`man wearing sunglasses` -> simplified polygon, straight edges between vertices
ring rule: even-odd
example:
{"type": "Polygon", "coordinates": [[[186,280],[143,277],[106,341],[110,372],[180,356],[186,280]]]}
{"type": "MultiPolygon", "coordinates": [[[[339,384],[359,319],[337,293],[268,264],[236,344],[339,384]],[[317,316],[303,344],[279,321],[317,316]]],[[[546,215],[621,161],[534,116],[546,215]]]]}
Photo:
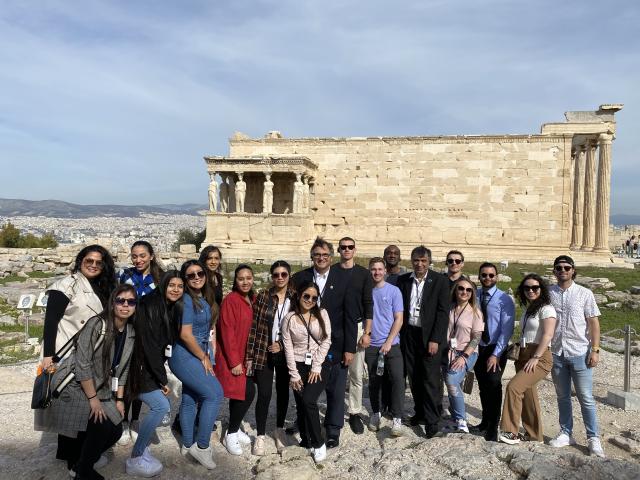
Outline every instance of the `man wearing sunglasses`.
{"type": "Polygon", "coordinates": [[[498,276],[497,268],[494,263],[484,262],[479,269],[479,278],[481,285],[477,293],[484,320],[484,331],[480,342],[478,358],[474,370],[478,383],[482,408],[482,420],[479,425],[474,426],[471,430],[482,433],[487,441],[497,441],[497,430],[500,419],[502,399],[502,376],[507,361],[506,348],[514,330],[515,312],[515,305],[513,299],[505,292],[497,288],[498,276]]]}
{"type": "Polygon", "coordinates": [[[355,263],[356,246],[355,240],[350,237],[343,237],[339,242],[338,250],[340,255],[339,269],[335,269],[344,276],[347,285],[346,298],[346,315],[348,321],[357,323],[357,334],[358,342],[356,351],[352,361],[349,366],[348,376],[349,388],[348,402],[349,424],[352,431],[356,434],[362,434],[364,430],[364,425],[360,415],[363,409],[362,404],[363,382],[365,363],[365,349],[369,347],[371,331],[365,332],[363,328],[366,322],[371,322],[373,317],[373,299],[372,295],[373,281],[369,270],[355,263]]]}
{"type": "Polygon", "coordinates": [[[550,441],[550,445],[557,448],[575,444],[575,440],[572,435],[573,423],[571,392],[571,384],[573,380],[577,397],[581,407],[590,455],[605,456],[599,437],[595,400],[593,396],[593,368],[599,363],[600,341],[599,310],[592,291],[575,283],[576,271],[573,259],[565,254],[554,259],[554,274],[558,283],[550,288],[550,300],[557,313],[557,326],[551,344],[553,358],[552,377],[556,389],[559,414],[560,432],[556,438],[550,441]]]}
{"type": "Polygon", "coordinates": [[[447,253],[446,259],[447,271],[447,275],[449,279],[449,285],[451,289],[455,283],[459,278],[463,276],[462,272],[464,267],[464,256],[460,251],[456,250],[452,250],[447,253]]]}
{"type": "Polygon", "coordinates": [[[341,273],[339,265],[331,266],[331,259],[334,253],[333,245],[318,236],[312,245],[310,253],[313,266],[296,273],[292,278],[293,283],[297,286],[304,282],[313,281],[318,285],[319,291],[318,305],[327,311],[331,324],[331,346],[325,360],[331,365],[325,387],[327,402],[327,408],[324,422],[326,434],[326,448],[333,448],[339,445],[340,432],[344,424],[344,400],[348,367],[351,362],[356,351],[357,333],[357,324],[349,320],[346,311],[345,295],[347,290],[346,276],[341,273]]]}

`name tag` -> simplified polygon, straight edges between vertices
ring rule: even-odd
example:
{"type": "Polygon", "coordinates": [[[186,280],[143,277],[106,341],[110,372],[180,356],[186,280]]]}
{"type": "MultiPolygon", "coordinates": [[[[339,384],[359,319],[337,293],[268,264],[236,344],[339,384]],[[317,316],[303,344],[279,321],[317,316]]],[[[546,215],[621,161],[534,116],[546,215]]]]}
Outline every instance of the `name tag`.
{"type": "Polygon", "coordinates": [[[451,338],[449,342],[450,344],[450,348],[455,350],[457,347],[457,338],[451,338]]]}
{"type": "Polygon", "coordinates": [[[112,377],[111,382],[111,389],[113,392],[117,392],[118,388],[118,378],[116,377],[112,377]]]}
{"type": "Polygon", "coordinates": [[[305,365],[311,365],[312,363],[312,354],[309,352],[308,351],[305,355],[305,359],[304,361],[305,365]]]}
{"type": "Polygon", "coordinates": [[[169,359],[172,355],[172,347],[171,345],[167,345],[164,353],[165,357],[169,357],[169,359]]]}

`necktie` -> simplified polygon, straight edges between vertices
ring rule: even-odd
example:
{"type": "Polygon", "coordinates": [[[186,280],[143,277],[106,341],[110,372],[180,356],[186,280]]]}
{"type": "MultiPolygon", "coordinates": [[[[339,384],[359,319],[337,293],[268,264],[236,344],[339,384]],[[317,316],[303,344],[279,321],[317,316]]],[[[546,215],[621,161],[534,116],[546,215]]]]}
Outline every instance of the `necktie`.
{"type": "Polygon", "coordinates": [[[490,300],[490,296],[487,291],[483,291],[482,295],[481,304],[481,308],[483,316],[484,322],[484,330],[481,338],[484,343],[488,345],[490,341],[489,329],[488,322],[487,306],[490,300]]]}

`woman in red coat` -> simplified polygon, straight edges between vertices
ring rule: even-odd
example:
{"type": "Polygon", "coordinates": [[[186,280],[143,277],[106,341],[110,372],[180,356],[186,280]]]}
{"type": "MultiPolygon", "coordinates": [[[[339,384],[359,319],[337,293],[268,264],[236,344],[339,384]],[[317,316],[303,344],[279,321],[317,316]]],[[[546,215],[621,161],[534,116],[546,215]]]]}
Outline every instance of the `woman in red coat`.
{"type": "Polygon", "coordinates": [[[217,341],[215,373],[223,388],[225,397],[229,398],[229,408],[230,412],[229,425],[223,443],[231,455],[242,455],[242,444],[248,445],[252,442],[247,435],[240,430],[240,425],[252,402],[255,394],[255,386],[252,378],[247,376],[245,365],[246,346],[253,319],[253,310],[252,305],[254,297],[253,286],[253,271],[248,265],[242,264],[235,269],[232,292],[227,295],[222,302],[217,331],[217,341]]]}

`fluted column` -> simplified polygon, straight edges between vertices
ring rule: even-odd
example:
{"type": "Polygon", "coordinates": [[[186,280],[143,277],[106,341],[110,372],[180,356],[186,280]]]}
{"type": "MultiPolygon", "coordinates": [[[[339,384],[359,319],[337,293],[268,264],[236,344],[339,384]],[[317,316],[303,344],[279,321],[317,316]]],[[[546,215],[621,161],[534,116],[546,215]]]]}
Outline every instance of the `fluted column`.
{"type": "Polygon", "coordinates": [[[574,179],[573,214],[572,240],[570,248],[575,249],[580,248],[582,241],[583,226],[582,225],[582,217],[584,197],[584,162],[586,146],[584,145],[578,145],[575,156],[574,179]]]}
{"type": "Polygon", "coordinates": [[[599,159],[598,180],[596,200],[595,233],[595,237],[594,252],[603,253],[609,253],[610,249],[608,243],[610,199],[611,165],[611,145],[613,136],[609,134],[601,134],[598,139],[599,151],[599,159]]]}
{"type": "Polygon", "coordinates": [[[583,224],[583,232],[581,249],[585,251],[592,251],[594,246],[595,237],[596,193],[596,161],[595,157],[596,151],[596,142],[590,139],[587,144],[585,171],[583,224]]]}

